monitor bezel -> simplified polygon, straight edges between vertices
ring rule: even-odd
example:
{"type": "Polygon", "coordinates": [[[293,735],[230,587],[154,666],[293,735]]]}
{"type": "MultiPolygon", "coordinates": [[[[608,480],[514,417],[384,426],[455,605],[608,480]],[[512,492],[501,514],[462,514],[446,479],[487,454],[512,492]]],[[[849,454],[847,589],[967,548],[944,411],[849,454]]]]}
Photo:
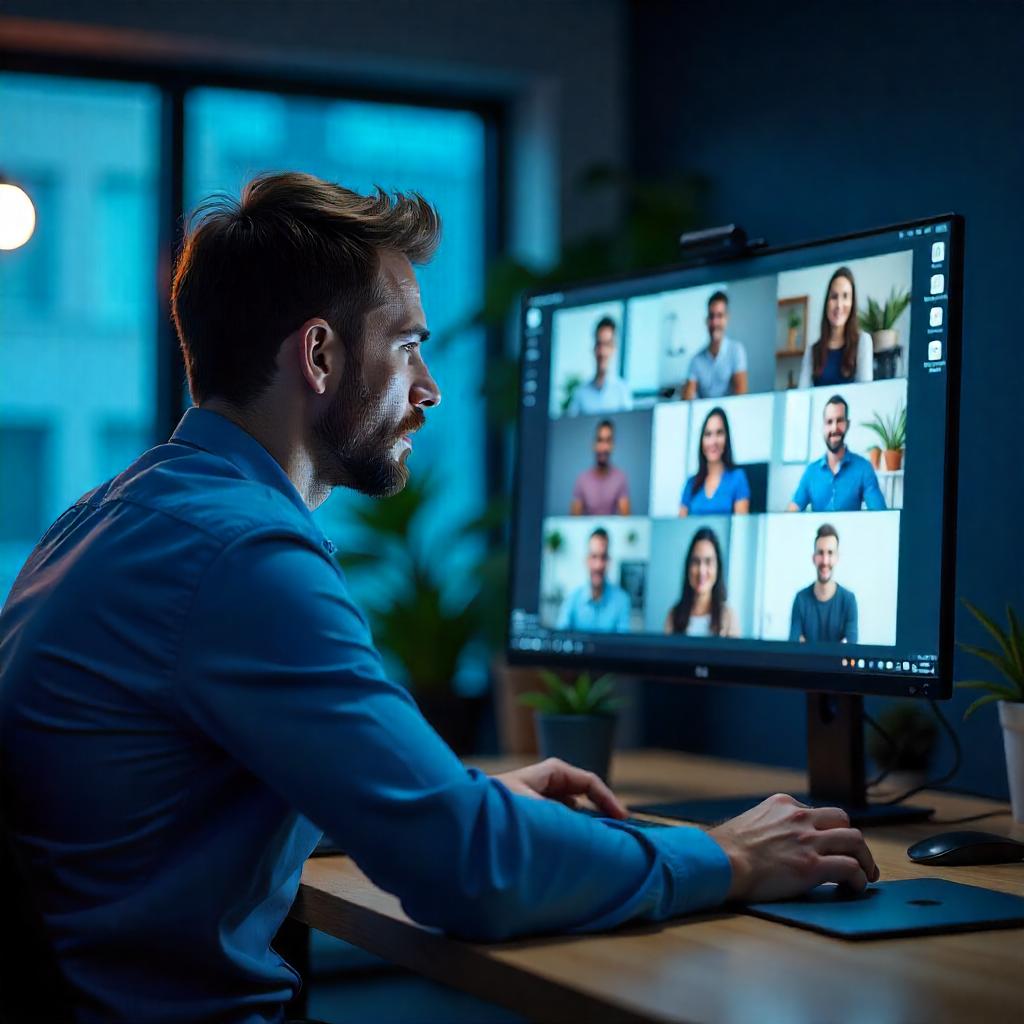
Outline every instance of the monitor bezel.
{"type": "MultiPolygon", "coordinates": [[[[720,259],[706,258],[531,289],[522,295],[519,313],[520,339],[524,332],[526,307],[537,297],[704,269],[713,266],[750,265],[769,257],[948,222],[949,266],[956,287],[950,290],[947,305],[946,364],[947,382],[947,406],[940,577],[941,581],[937,670],[934,676],[899,676],[867,670],[848,673],[815,669],[756,667],[710,664],[697,653],[690,658],[689,646],[670,662],[651,658],[638,666],[635,660],[604,654],[522,650],[511,644],[511,613],[513,606],[513,576],[518,560],[518,529],[511,525],[504,654],[509,665],[543,667],[558,670],[593,669],[678,682],[760,686],[855,695],[903,696],[945,700],[952,696],[955,637],[956,530],[958,487],[959,425],[961,386],[964,220],[961,214],[949,213],[904,221],[884,226],[778,246],[766,246],[720,259]]],[[[519,508],[523,417],[520,412],[516,418],[512,498],[513,516],[519,508]]],[[[525,351],[520,345],[519,377],[521,381],[525,351]]]]}

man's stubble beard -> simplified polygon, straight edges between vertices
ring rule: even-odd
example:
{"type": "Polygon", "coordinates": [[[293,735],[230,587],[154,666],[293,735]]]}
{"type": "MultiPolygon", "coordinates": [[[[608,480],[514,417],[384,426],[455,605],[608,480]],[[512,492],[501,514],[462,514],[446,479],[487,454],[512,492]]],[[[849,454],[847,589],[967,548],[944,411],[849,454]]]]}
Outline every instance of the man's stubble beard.
{"type": "Polygon", "coordinates": [[[375,498],[390,497],[400,492],[408,482],[409,472],[401,457],[393,457],[392,452],[397,441],[404,435],[419,429],[423,424],[425,415],[419,410],[396,425],[386,417],[386,406],[381,400],[375,401],[363,379],[361,367],[352,364],[350,374],[339,388],[328,409],[313,427],[317,443],[316,470],[319,480],[331,488],[345,486],[375,498]]]}

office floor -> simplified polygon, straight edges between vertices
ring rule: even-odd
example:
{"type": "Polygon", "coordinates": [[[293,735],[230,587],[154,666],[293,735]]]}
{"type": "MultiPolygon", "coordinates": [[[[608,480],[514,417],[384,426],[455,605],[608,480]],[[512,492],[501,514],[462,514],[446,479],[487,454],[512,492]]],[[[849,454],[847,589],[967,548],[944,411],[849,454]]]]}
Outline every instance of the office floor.
{"type": "Polygon", "coordinates": [[[311,964],[307,1011],[308,1016],[332,1024],[371,1020],[378,1024],[526,1024],[525,1018],[501,1007],[428,980],[317,931],[312,931],[311,964]]]}

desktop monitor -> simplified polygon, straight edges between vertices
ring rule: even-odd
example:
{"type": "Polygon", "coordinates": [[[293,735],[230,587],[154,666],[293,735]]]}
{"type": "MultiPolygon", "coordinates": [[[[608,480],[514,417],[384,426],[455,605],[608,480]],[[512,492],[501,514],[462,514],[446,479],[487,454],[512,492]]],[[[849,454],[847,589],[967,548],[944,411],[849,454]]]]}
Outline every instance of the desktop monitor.
{"type": "MultiPolygon", "coordinates": [[[[958,216],[946,215],[839,237],[536,291],[524,297],[508,634],[509,661],[566,669],[588,667],[689,681],[777,686],[807,690],[810,800],[843,803],[856,819],[922,817],[921,808],[869,808],[865,795],[861,695],[945,699],[952,693],[953,597],[963,226],[958,216]]],[[[726,816],[718,809],[694,820],[726,816]]]]}

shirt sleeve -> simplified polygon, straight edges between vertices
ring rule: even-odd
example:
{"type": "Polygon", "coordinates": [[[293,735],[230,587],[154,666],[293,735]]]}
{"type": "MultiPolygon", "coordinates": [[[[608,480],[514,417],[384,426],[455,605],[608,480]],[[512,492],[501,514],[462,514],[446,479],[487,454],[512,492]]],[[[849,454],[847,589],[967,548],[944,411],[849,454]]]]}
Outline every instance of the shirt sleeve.
{"type": "Polygon", "coordinates": [[[176,687],[183,710],[199,730],[289,804],[332,835],[376,885],[396,895],[412,919],[469,938],[492,940],[541,931],[608,928],[630,919],[657,920],[722,902],[731,881],[728,859],[715,841],[696,828],[641,830],[591,819],[556,803],[515,796],[496,780],[464,766],[424,720],[410,694],[387,679],[363,618],[350,599],[338,568],[310,542],[289,535],[267,535],[231,543],[203,576],[185,624],[176,687]]]}
{"type": "Polygon", "coordinates": [[[873,381],[873,360],[874,354],[872,338],[867,332],[861,332],[858,343],[858,356],[855,380],[860,383],[873,381]]]}
{"type": "Polygon", "coordinates": [[[885,510],[887,506],[874,470],[869,461],[864,460],[862,467],[863,489],[863,499],[867,509],[872,511],[885,510]]]}
{"type": "Polygon", "coordinates": [[[559,613],[556,628],[560,630],[565,630],[573,628],[573,609],[575,592],[570,592],[563,601],[559,613]]]}
{"type": "Polygon", "coordinates": [[[793,601],[791,613],[791,622],[789,638],[790,642],[798,642],[804,631],[802,627],[802,604],[800,591],[798,592],[793,601]]]}
{"type": "Polygon", "coordinates": [[[680,502],[681,506],[690,509],[692,502],[694,487],[695,477],[691,476],[686,482],[682,492],[680,502]]]}
{"type": "Polygon", "coordinates": [[[631,601],[629,595],[625,590],[620,590],[620,598],[615,629],[618,632],[629,632],[631,627],[631,601]]]}
{"type": "Polygon", "coordinates": [[[748,368],[747,354],[744,346],[741,342],[733,342],[735,352],[734,359],[733,373],[747,372],[748,368]]]}
{"type": "Polygon", "coordinates": [[[698,377],[696,368],[701,354],[700,349],[690,360],[687,371],[686,380],[687,382],[692,381],[696,383],[698,381],[698,377]]]}
{"type": "Polygon", "coordinates": [[[810,471],[810,466],[808,466],[803,473],[791,501],[802,511],[810,504],[811,499],[808,476],[810,471]]]}
{"type": "Polygon", "coordinates": [[[738,467],[733,471],[734,479],[734,501],[747,500],[751,499],[751,492],[748,477],[742,467],[738,467]]]}
{"type": "Polygon", "coordinates": [[[629,499],[629,489],[628,478],[624,470],[619,477],[619,485],[615,497],[616,505],[622,498],[629,499]]]}
{"type": "Polygon", "coordinates": [[[573,488],[572,495],[572,501],[580,501],[585,507],[586,503],[584,499],[583,477],[582,473],[576,477],[573,488]]]}
{"type": "Polygon", "coordinates": [[[843,637],[849,644],[856,644],[858,641],[858,611],[856,598],[853,592],[847,591],[847,600],[845,606],[846,613],[843,628],[843,637]]]}

